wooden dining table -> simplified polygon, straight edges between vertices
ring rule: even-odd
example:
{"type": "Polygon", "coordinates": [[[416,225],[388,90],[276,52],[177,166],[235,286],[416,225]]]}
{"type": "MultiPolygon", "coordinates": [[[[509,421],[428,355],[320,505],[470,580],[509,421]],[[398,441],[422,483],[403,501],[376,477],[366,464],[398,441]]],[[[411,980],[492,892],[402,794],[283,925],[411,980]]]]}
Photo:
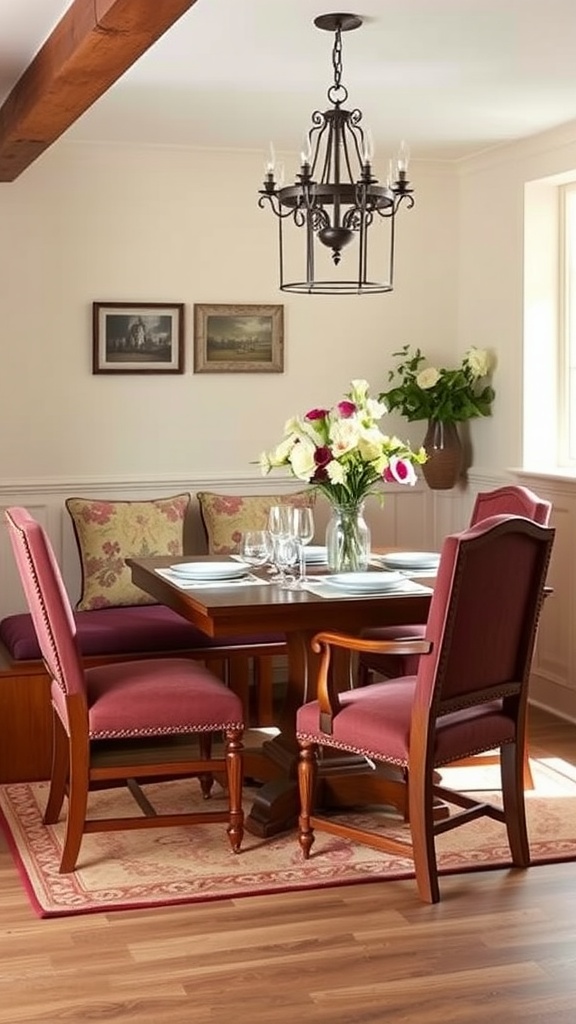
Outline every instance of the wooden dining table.
{"type": "MultiPolygon", "coordinates": [[[[297,817],[299,805],[297,778],[298,746],[295,733],[296,711],[301,704],[314,698],[318,659],[311,646],[312,636],[323,630],[358,632],[367,627],[395,625],[426,621],[432,590],[425,580],[402,592],[354,595],[345,592],[329,598],[319,596],[306,589],[289,590],[269,581],[264,569],[253,572],[262,580],[261,585],[198,586],[159,574],[177,561],[222,561],[221,557],[203,556],[193,559],[188,556],[178,559],[171,557],[131,558],[127,560],[134,584],[187,619],[191,624],[213,638],[259,634],[285,634],[287,647],[287,676],[285,698],[276,723],[278,734],[264,742],[258,753],[259,763],[264,764],[263,779],[246,822],[247,829],[258,836],[270,836],[292,827],[297,817]]],[[[322,791],[320,801],[338,806],[349,806],[355,803],[358,774],[362,775],[362,800],[366,801],[368,783],[370,799],[377,803],[393,805],[402,813],[406,806],[404,780],[399,772],[370,769],[362,759],[336,755],[325,759],[320,772],[322,791]]],[[[349,686],[349,664],[340,666],[341,686],[349,686]]],[[[257,759],[247,769],[247,774],[258,776],[257,759]]]]}

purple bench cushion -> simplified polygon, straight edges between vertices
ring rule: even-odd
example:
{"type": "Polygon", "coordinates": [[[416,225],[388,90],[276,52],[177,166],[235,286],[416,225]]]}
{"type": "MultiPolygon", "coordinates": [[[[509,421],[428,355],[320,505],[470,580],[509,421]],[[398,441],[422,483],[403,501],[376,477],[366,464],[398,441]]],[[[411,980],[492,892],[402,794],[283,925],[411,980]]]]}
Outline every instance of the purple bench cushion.
{"type": "MultiPolygon", "coordinates": [[[[250,645],[263,642],[278,643],[284,642],[284,636],[279,634],[261,635],[245,635],[241,637],[213,639],[194,627],[174,611],[162,605],[136,606],[74,612],[80,649],[82,656],[108,656],[205,648],[220,647],[228,643],[238,645],[243,644],[250,645]]],[[[0,639],[6,647],[15,661],[42,659],[31,617],[27,612],[6,617],[0,623],[0,639]]]]}

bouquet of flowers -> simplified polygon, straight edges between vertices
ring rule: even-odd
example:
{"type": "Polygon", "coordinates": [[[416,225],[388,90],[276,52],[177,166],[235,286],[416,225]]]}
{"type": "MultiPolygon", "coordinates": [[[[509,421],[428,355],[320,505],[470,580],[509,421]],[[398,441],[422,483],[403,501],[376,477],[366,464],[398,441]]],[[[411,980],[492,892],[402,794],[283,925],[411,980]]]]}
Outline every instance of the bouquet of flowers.
{"type": "Polygon", "coordinates": [[[289,419],[284,427],[284,438],[273,451],[262,453],[259,460],[263,475],[276,468],[287,467],[297,479],[310,484],[324,494],[332,506],[345,510],[350,532],[342,539],[340,559],[328,560],[332,568],[362,568],[355,548],[360,542],[351,534],[360,506],[369,493],[377,493],[377,485],[389,482],[412,485],[416,482],[415,466],[426,461],[424,449],[414,452],[408,444],[381,431],[379,422],[388,409],[383,402],[370,398],[368,382],[360,379],[351,381],[351,390],[332,408],[314,408],[302,416],[289,419]]]}
{"type": "Polygon", "coordinates": [[[398,410],[410,421],[425,419],[445,423],[462,421],[479,416],[489,416],[495,395],[494,390],[487,380],[492,368],[488,351],[472,347],[467,351],[460,366],[456,370],[423,365],[427,362],[418,347],[412,354],[408,345],[401,350],[392,355],[399,360],[397,367],[389,372],[388,376],[391,387],[379,395],[380,400],[385,402],[390,410],[398,410]]]}

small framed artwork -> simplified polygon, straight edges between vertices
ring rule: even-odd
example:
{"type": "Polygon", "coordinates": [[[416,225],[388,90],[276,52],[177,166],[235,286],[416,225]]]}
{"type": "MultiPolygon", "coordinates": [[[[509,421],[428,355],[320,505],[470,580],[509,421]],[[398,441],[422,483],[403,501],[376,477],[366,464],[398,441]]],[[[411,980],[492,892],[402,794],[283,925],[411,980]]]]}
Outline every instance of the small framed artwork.
{"type": "Polygon", "coordinates": [[[195,304],[194,309],[194,373],[215,372],[283,372],[284,354],[283,305],[233,305],[217,304],[213,305],[195,304]]]}
{"type": "Polygon", "coordinates": [[[130,373],[135,374],[152,373],[175,373],[180,374],[184,372],[184,304],[103,302],[94,302],[93,307],[93,374],[130,373]]]}

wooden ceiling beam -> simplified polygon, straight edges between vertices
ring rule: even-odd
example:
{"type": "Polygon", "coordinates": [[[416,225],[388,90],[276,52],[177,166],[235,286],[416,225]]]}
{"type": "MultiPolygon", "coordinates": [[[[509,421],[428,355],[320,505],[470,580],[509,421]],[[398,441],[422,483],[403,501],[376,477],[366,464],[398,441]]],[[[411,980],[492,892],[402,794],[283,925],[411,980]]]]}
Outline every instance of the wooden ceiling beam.
{"type": "Polygon", "coordinates": [[[73,0],[69,8],[16,84],[0,109],[0,182],[13,181],[55,141],[152,45],[194,4],[197,0],[73,0]]]}

